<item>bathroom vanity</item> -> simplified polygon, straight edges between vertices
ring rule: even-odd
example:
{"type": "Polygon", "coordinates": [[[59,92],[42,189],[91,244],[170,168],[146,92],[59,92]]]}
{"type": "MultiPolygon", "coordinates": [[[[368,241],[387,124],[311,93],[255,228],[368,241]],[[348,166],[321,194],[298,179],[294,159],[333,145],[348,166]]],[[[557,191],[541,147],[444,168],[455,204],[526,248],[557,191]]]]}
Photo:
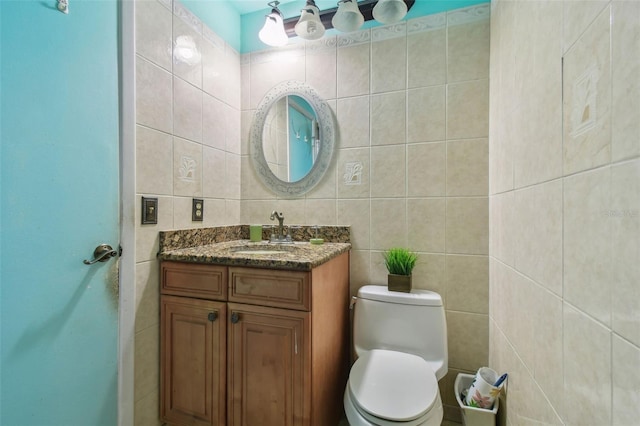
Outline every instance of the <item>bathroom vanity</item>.
{"type": "Polygon", "coordinates": [[[342,397],[349,367],[349,243],[274,245],[238,240],[179,249],[161,250],[161,418],[170,425],[253,425],[270,426],[299,425],[322,426],[338,424],[342,411],[342,397]]]}

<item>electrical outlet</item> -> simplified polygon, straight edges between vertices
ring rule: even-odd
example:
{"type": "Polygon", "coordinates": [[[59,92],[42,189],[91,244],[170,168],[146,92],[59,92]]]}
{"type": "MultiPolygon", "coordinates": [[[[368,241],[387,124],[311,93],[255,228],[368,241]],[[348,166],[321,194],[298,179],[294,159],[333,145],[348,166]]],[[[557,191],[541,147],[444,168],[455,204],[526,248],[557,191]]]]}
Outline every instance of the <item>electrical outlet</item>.
{"type": "Polygon", "coordinates": [[[203,221],[203,215],[204,203],[202,199],[195,199],[195,197],[192,201],[192,221],[203,221]]]}
{"type": "Polygon", "coordinates": [[[158,224],[158,198],[152,198],[142,197],[142,205],[141,224],[158,224]]]}

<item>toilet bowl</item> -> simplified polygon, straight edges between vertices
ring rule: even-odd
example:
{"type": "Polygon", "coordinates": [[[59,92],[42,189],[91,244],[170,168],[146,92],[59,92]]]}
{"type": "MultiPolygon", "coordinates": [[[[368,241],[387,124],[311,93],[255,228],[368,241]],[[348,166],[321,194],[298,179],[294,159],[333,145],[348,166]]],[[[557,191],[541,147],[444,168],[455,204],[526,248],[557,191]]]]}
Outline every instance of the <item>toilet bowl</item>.
{"type": "Polygon", "coordinates": [[[350,426],[439,426],[444,414],[437,381],[447,373],[446,325],[440,296],[435,293],[424,291],[415,291],[410,294],[391,293],[383,286],[365,286],[359,291],[354,314],[354,348],[358,357],[351,369],[344,395],[344,408],[350,426]]]}
{"type": "Polygon", "coordinates": [[[372,350],[361,357],[355,362],[351,370],[344,398],[346,415],[351,426],[390,426],[394,425],[417,426],[440,425],[443,410],[436,377],[432,368],[426,361],[416,355],[384,350],[372,350]]]}

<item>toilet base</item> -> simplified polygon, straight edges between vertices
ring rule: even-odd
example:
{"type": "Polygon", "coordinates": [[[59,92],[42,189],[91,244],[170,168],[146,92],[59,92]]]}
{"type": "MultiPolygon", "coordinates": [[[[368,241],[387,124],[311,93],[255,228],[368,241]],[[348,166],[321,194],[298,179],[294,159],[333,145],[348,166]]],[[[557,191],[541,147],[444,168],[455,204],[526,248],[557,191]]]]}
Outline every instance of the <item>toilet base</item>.
{"type": "MultiPolygon", "coordinates": [[[[355,406],[350,394],[348,384],[344,394],[344,407],[346,416],[350,426],[382,426],[377,424],[372,423],[361,415],[355,406]]],[[[415,426],[440,426],[443,416],[443,407],[439,396],[436,405],[431,410],[427,418],[420,423],[404,422],[399,422],[398,425],[415,426]]],[[[384,421],[384,425],[390,425],[395,423],[388,421],[384,421]]]]}

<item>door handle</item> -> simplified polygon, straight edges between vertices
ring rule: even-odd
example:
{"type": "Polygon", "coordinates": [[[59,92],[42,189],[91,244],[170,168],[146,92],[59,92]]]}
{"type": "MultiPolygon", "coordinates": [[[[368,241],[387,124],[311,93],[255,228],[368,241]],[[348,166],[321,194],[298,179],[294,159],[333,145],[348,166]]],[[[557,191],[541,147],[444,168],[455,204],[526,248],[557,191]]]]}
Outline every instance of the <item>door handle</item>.
{"type": "Polygon", "coordinates": [[[94,260],[84,260],[83,263],[89,265],[95,264],[97,262],[107,262],[110,258],[115,257],[119,254],[118,251],[114,250],[110,245],[106,244],[100,244],[95,249],[93,254],[94,260]]]}

